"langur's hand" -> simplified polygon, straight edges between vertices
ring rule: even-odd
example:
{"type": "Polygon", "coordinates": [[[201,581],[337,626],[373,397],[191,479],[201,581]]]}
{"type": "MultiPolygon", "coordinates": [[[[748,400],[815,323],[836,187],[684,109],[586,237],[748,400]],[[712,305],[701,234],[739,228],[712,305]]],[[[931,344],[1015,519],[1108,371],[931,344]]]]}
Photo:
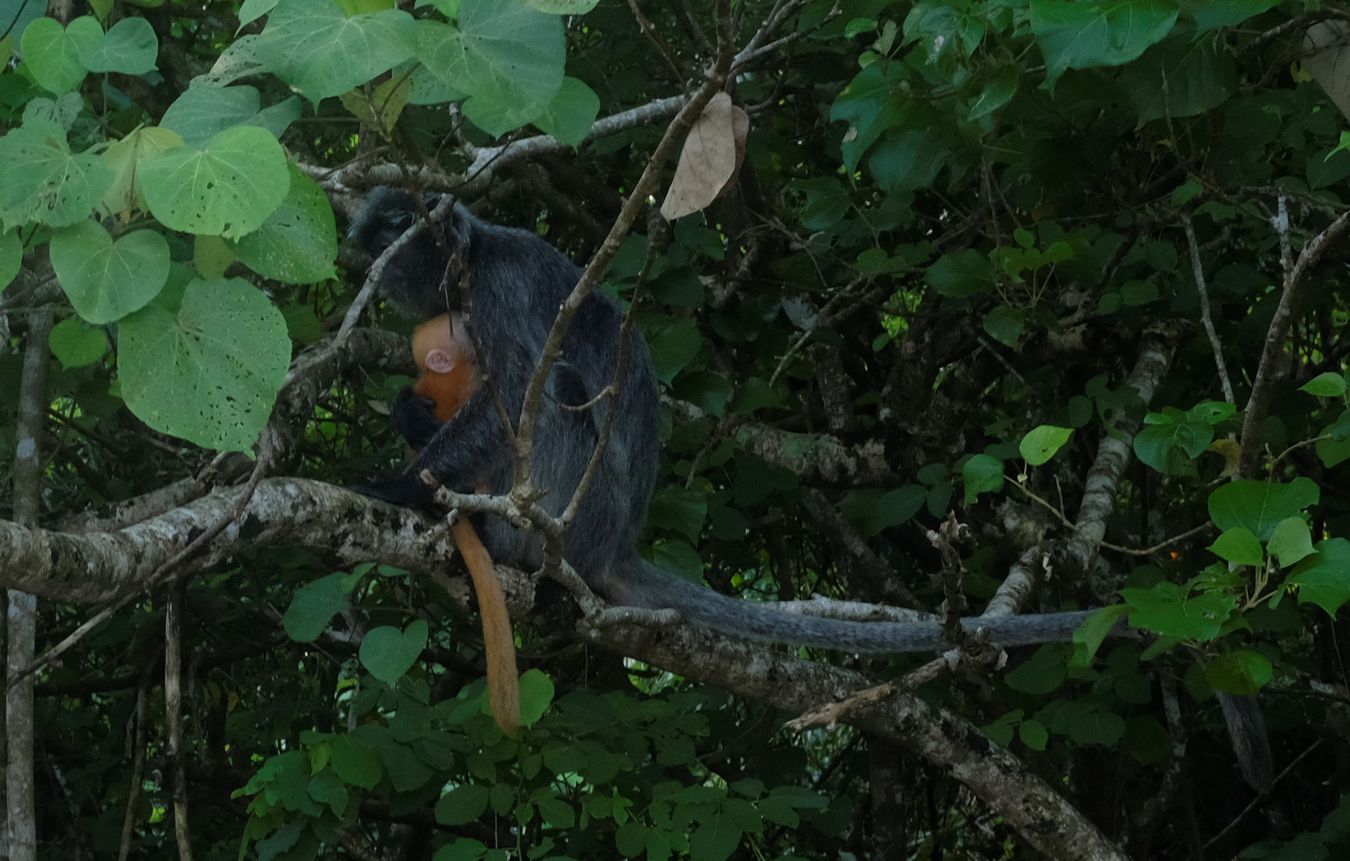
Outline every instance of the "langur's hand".
{"type": "Polygon", "coordinates": [[[399,505],[413,507],[432,507],[434,503],[434,491],[409,471],[399,475],[351,485],[348,489],[356,493],[375,499],[399,505]]]}
{"type": "Polygon", "coordinates": [[[409,387],[405,387],[396,397],[391,407],[390,416],[394,427],[412,448],[419,451],[425,448],[442,424],[434,413],[435,401],[417,394],[409,387]]]}

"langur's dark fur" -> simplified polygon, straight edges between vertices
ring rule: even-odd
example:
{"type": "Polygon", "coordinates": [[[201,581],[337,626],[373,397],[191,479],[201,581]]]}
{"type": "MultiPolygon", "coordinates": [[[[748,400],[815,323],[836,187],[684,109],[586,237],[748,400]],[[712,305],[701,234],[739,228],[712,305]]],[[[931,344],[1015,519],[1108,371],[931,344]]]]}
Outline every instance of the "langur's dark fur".
{"type": "MultiPolygon", "coordinates": [[[[610,439],[597,473],[567,533],[563,555],[594,590],[615,604],[678,611],[684,618],[730,635],[856,652],[898,653],[949,648],[937,623],[859,623],[782,613],[771,605],[730,598],[668,574],[641,559],[636,550],[656,476],[659,451],[659,393],[647,346],[636,332],[630,340],[628,370],[615,406],[604,400],[582,411],[566,408],[590,402],[613,378],[620,341],[621,310],[611,298],[592,292],[575,317],[549,381],[536,428],[531,474],[533,485],[546,493],[539,503],[555,516],[565,507],[584,472],[609,409],[617,409],[610,439]]],[[[540,237],[525,231],[488,224],[457,204],[442,222],[419,233],[386,265],[379,288],[402,311],[420,322],[448,310],[457,306],[462,265],[468,270],[471,293],[471,327],[489,383],[442,426],[431,413],[429,403],[405,389],[392,409],[394,424],[420,455],[402,475],[355,488],[369,496],[404,505],[429,505],[430,493],[417,477],[425,468],[452,489],[468,493],[482,484],[495,494],[510,490],[514,458],[491,392],[495,389],[512,421],[519,415],[525,390],[558,309],[579,279],[580,269],[540,237]]],[[[385,250],[422,211],[410,194],[384,188],[373,191],[350,229],[349,237],[374,256],[385,250]]],[[[1005,647],[1064,639],[1089,613],[1058,614],[965,621],[1005,647]]],[[[542,541],[496,518],[487,518],[479,532],[494,561],[529,568],[542,562],[542,541]]]]}

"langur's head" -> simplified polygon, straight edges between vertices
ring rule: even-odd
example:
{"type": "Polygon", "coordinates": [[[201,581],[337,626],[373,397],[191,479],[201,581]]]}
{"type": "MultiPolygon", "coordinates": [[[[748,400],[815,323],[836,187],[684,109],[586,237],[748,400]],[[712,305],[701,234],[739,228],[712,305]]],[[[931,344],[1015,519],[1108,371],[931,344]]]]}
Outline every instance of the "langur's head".
{"type": "MultiPolygon", "coordinates": [[[[463,259],[468,255],[472,217],[457,203],[451,206],[439,223],[422,228],[396,251],[386,263],[379,284],[381,290],[404,314],[423,319],[459,307],[459,267],[446,265],[452,253],[463,259]]],[[[437,208],[441,195],[427,194],[420,199],[405,191],[388,187],[378,187],[370,192],[348,230],[348,241],[376,258],[392,245],[413,224],[437,208]]]]}
{"type": "Polygon", "coordinates": [[[442,421],[448,420],[478,388],[479,378],[471,341],[461,321],[454,314],[442,314],[420,324],[414,331],[412,339],[412,356],[420,372],[412,390],[432,400],[436,417],[442,421]]]}

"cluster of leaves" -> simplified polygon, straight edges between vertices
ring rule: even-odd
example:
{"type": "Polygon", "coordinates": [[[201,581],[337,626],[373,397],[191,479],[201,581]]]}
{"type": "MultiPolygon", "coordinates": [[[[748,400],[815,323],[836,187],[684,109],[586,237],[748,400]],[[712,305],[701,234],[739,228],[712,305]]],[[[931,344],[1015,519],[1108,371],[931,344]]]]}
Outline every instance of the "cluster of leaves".
{"type": "MultiPolygon", "coordinates": [[[[1303,52],[1303,32],[1339,15],[1297,0],[857,0],[812,0],[789,19],[791,40],[735,84],[733,99],[751,118],[740,176],[704,213],[681,218],[653,257],[645,234],[628,237],[605,278],[614,296],[644,292],[640,320],[661,383],[680,410],[665,434],[666,466],[651,511],[651,556],[666,569],[750,597],[823,593],[886,602],[905,592],[938,606],[924,529],[952,511],[978,528],[965,556],[969,597],[987,598],[1023,549],[1072,520],[1099,442],[1140,423],[1098,571],[1055,570],[1047,606],[1114,603],[1070,644],[1019,653],[985,700],[943,683],[923,693],[957,708],[1030,760],[1141,857],[1186,857],[1194,830],[1254,857],[1334,857],[1346,844],[1345,769],[1330,756],[1303,759],[1290,789],[1299,834],[1267,832],[1250,819],[1222,832],[1248,801],[1223,780],[1170,797],[1158,775],[1186,743],[1186,773],[1234,774],[1214,692],[1263,695],[1277,763],[1289,763],[1345,718],[1338,614],[1350,596],[1345,283],[1336,250],[1311,280],[1260,435],[1260,471],[1236,477],[1243,408],[1285,276],[1282,244],[1298,248],[1344,210],[1350,167],[1337,91],[1303,52]],[[1125,381],[1147,331],[1171,332],[1174,358],[1148,408],[1125,381]],[[1201,315],[1208,314],[1237,398],[1226,401],[1201,315]],[[1102,640],[1122,614],[1148,643],[1102,640]],[[1162,700],[1181,691],[1188,721],[1172,724],[1162,700]],[[1191,808],[1159,821],[1149,803],[1191,808]]],[[[334,269],[338,227],[318,169],[396,151],[452,174],[469,159],[442,146],[452,132],[480,146],[529,127],[579,146],[595,117],[685,90],[625,4],[559,0],[431,0],[409,9],[381,0],[91,3],[94,14],[63,25],[14,0],[0,0],[0,56],[22,58],[0,75],[0,288],[30,298],[45,254],[64,297],[52,336],[54,429],[46,498],[55,516],[154,489],[184,474],[183,454],[143,440],[143,425],[214,451],[248,450],[269,413],[295,345],[315,342],[353,294],[334,269]]],[[[1008,832],[940,776],[911,771],[907,784],[866,793],[884,758],[846,733],[796,740],[773,732],[775,715],[671,677],[534,640],[549,669],[525,674],[528,725],[519,740],[501,738],[482,707],[471,623],[395,572],[336,573],[312,554],[267,549],[192,585],[188,612],[203,624],[187,744],[196,756],[194,840],[215,857],[314,858],[352,841],[391,846],[406,827],[437,857],[835,857],[899,844],[908,852],[1002,856],[1008,832]]],[[[44,841],[116,846],[130,767],[122,736],[163,621],[148,601],[44,675],[39,717],[53,773],[78,777],[78,795],[44,797],[44,841]]],[[[512,167],[488,199],[497,220],[534,226],[580,260],[640,169],[657,131],[643,126],[543,161],[554,186],[512,167]]],[[[301,454],[311,474],[364,476],[398,455],[374,410],[401,382],[374,372],[335,385],[307,426],[301,454]]],[[[716,3],[642,4],[669,55],[699,68],[716,3]]],[[[164,784],[150,779],[138,801],[135,839],[146,855],[168,852],[164,784]]],[[[0,356],[0,405],[12,416],[18,361],[0,356]]],[[[736,3],[745,30],[774,4],[736,3]]],[[[47,608],[44,631],[68,628],[69,610],[47,608]]]]}

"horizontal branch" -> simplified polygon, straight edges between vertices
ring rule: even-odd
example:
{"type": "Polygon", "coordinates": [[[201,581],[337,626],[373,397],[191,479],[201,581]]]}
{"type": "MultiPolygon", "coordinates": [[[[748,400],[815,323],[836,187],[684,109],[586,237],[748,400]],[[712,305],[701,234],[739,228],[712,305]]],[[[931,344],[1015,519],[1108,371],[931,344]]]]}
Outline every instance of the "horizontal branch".
{"type": "MultiPolygon", "coordinates": [[[[450,559],[455,551],[447,531],[436,527],[436,521],[417,512],[367,500],[341,488],[309,479],[277,478],[262,481],[239,518],[201,552],[196,565],[216,565],[243,551],[283,543],[325,550],[349,565],[374,559],[416,570],[424,569],[430,560],[450,559]]],[[[71,603],[104,602],[145,587],[154,571],[186,546],[196,536],[231,512],[243,489],[234,487],[212,492],[184,506],[113,532],[73,534],[24,527],[0,519],[0,588],[17,589],[52,600],[71,603]]]]}

